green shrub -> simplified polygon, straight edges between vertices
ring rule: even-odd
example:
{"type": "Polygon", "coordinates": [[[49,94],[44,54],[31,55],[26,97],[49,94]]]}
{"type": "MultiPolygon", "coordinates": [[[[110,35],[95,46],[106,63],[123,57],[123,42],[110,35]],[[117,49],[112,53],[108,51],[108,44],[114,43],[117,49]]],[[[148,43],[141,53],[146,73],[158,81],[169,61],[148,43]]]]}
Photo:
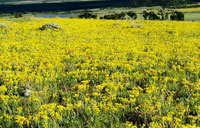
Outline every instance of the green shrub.
{"type": "Polygon", "coordinates": [[[170,16],[170,20],[184,21],[184,14],[183,13],[178,11],[176,11],[172,12],[172,14],[170,16]]]}
{"type": "Polygon", "coordinates": [[[117,20],[121,20],[125,19],[126,13],[122,12],[123,13],[118,14],[104,15],[105,16],[100,18],[100,19],[104,19],[117,20]]]}
{"type": "Polygon", "coordinates": [[[15,18],[19,18],[23,17],[23,14],[19,12],[13,12],[15,13],[11,13],[14,17],[15,18]]]}
{"type": "Polygon", "coordinates": [[[135,12],[131,11],[126,14],[131,18],[135,20],[137,19],[137,14],[135,12]]]}
{"type": "Polygon", "coordinates": [[[92,14],[88,12],[83,13],[85,14],[79,15],[79,18],[92,19],[96,19],[97,17],[97,15],[96,14],[92,14]]]}
{"type": "Polygon", "coordinates": [[[161,9],[158,11],[158,15],[159,15],[161,20],[168,20],[169,18],[170,10],[161,9]]]}
{"type": "Polygon", "coordinates": [[[160,18],[156,13],[152,11],[148,12],[147,11],[143,11],[143,13],[142,14],[144,19],[147,20],[159,20],[160,18]]]}

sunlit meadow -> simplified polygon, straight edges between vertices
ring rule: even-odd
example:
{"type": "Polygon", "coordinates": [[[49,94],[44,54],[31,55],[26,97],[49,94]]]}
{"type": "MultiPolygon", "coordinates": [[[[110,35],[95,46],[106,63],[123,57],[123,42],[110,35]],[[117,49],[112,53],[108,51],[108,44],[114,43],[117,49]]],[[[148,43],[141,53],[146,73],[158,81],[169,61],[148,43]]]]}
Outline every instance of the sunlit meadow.
{"type": "Polygon", "coordinates": [[[132,27],[129,21],[119,21],[51,18],[52,19],[38,19],[18,20],[0,19],[0,123],[0,127],[5,128],[20,128],[24,127],[37,128],[104,128],[135,128],[139,127],[162,128],[195,128],[200,126],[200,26],[200,22],[183,22],[161,21],[134,21],[137,27],[132,27]],[[46,30],[42,31],[38,28],[47,23],[54,23],[61,26],[62,30],[46,30]]]}

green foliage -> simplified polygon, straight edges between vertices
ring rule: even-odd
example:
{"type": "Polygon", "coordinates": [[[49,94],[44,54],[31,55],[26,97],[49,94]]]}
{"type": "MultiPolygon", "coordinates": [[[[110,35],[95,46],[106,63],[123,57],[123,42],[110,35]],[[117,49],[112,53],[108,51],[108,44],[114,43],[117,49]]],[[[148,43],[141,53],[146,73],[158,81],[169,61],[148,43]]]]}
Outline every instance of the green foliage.
{"type": "Polygon", "coordinates": [[[142,12],[142,17],[143,15],[144,20],[169,20],[183,21],[184,19],[184,13],[178,11],[168,10],[161,9],[159,10],[146,10],[142,12]],[[170,15],[170,19],[169,18],[170,15]]]}
{"type": "Polygon", "coordinates": [[[170,20],[184,21],[184,14],[183,13],[178,11],[174,11],[170,16],[170,20]]]}
{"type": "Polygon", "coordinates": [[[143,13],[142,14],[145,20],[159,20],[160,19],[158,15],[154,12],[153,11],[147,12],[148,11],[143,11],[143,13]]]}
{"type": "Polygon", "coordinates": [[[126,13],[122,12],[123,13],[117,14],[105,15],[99,19],[105,19],[116,20],[120,20],[125,19],[126,13]]]}
{"type": "Polygon", "coordinates": [[[130,10],[127,14],[128,16],[135,20],[137,19],[137,14],[135,12],[131,11],[130,10]]]}
{"type": "Polygon", "coordinates": [[[92,14],[88,12],[86,12],[84,13],[80,15],[79,14],[79,18],[92,19],[96,19],[97,17],[97,15],[96,14],[92,14]]]}
{"type": "Polygon", "coordinates": [[[165,7],[167,6],[171,6],[184,5],[186,3],[190,3],[192,1],[192,2],[196,2],[198,1],[187,0],[126,0],[125,3],[126,6],[149,6],[160,5],[165,7]]]}
{"type": "Polygon", "coordinates": [[[14,13],[10,13],[16,18],[19,18],[23,17],[23,14],[19,12],[12,12],[14,13]]]}
{"type": "Polygon", "coordinates": [[[135,12],[131,11],[127,12],[129,13],[122,12],[118,14],[118,13],[115,14],[105,15],[102,17],[100,17],[100,19],[104,19],[117,20],[123,20],[128,18],[126,17],[130,17],[132,19],[136,20],[137,18],[137,14],[135,12]]]}

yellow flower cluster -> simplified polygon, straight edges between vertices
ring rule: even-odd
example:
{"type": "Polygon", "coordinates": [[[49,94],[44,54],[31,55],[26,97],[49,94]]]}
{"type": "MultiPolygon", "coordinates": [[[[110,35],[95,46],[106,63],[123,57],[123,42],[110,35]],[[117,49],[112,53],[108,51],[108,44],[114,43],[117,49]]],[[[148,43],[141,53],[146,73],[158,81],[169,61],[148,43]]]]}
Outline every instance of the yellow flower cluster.
{"type": "Polygon", "coordinates": [[[200,127],[200,26],[200,22],[150,21],[135,21],[135,24],[139,24],[142,28],[132,28],[129,21],[125,21],[73,19],[65,19],[57,18],[41,19],[28,18],[24,19],[0,19],[0,23],[6,24],[0,30],[0,127],[49,127],[53,128],[62,127],[125,127],[129,128],[144,127],[160,128],[169,127],[181,128],[184,127],[200,127]],[[43,31],[39,29],[42,25],[52,22],[61,26],[61,30],[48,29],[43,31]]]}

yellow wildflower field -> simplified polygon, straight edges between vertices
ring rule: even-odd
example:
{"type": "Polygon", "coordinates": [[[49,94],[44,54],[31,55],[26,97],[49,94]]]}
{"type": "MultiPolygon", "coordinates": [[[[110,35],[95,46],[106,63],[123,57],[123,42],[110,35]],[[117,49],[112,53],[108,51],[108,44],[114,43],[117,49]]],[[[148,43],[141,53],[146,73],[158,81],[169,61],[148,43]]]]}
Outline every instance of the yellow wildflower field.
{"type": "Polygon", "coordinates": [[[129,21],[70,19],[51,18],[47,19],[38,19],[20,20],[0,19],[0,123],[0,127],[6,128],[27,127],[33,128],[37,127],[60,128],[72,127],[119,128],[123,127],[126,128],[142,127],[159,128],[169,127],[180,128],[188,127],[195,128],[200,126],[200,37],[200,22],[151,21],[135,21],[133,22],[141,27],[132,27],[129,21]],[[48,23],[54,23],[61,26],[62,30],[47,30],[41,31],[39,28],[48,23]]]}

